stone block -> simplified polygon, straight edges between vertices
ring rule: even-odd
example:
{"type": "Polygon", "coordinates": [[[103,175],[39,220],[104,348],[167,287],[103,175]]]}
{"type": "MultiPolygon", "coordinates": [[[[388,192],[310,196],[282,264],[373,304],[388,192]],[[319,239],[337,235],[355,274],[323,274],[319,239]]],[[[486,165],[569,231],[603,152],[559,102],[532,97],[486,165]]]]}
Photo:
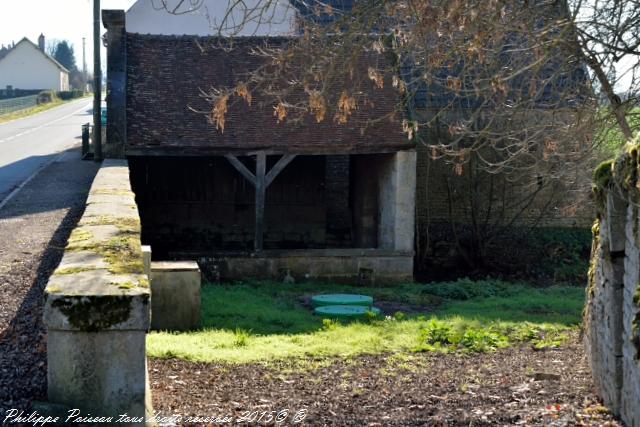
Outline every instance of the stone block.
{"type": "Polygon", "coordinates": [[[126,413],[133,417],[145,417],[146,383],[145,330],[86,332],[55,330],[49,330],[47,338],[48,346],[48,397],[50,401],[71,407],[96,416],[111,416],[126,413]]]}
{"type": "Polygon", "coordinates": [[[191,330],[199,327],[201,320],[201,273],[197,263],[180,261],[181,262],[151,262],[151,290],[152,300],[151,317],[151,327],[155,330],[191,330]]]}

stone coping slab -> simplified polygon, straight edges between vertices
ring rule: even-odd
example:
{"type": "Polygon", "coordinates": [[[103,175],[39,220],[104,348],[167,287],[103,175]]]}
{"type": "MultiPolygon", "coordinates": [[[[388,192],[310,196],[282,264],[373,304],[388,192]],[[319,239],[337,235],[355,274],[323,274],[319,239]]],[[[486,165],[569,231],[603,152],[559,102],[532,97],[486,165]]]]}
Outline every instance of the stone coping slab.
{"type": "Polygon", "coordinates": [[[148,330],[150,323],[150,298],[149,281],[144,269],[140,238],[140,220],[134,196],[130,186],[128,163],[124,160],[105,160],[92,185],[85,212],[77,227],[71,234],[61,263],[49,280],[45,293],[44,321],[48,329],[91,332],[106,330],[148,330]]]}
{"type": "Polygon", "coordinates": [[[151,264],[151,271],[160,270],[167,272],[192,271],[199,271],[199,267],[197,262],[191,261],[152,261],[151,264]]]}

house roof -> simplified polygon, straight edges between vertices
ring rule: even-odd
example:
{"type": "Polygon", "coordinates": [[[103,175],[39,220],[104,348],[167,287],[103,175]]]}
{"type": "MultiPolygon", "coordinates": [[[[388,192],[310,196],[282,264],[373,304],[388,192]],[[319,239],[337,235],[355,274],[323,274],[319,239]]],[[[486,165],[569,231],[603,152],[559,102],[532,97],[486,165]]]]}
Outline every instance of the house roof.
{"type": "MultiPolygon", "coordinates": [[[[317,153],[330,150],[334,153],[390,152],[413,147],[402,130],[401,122],[405,112],[397,109],[401,104],[398,91],[392,87],[389,74],[382,89],[375,89],[367,78],[363,90],[369,101],[356,110],[346,123],[335,123],[331,111],[320,124],[310,115],[295,123],[287,121],[278,123],[274,114],[275,100],[254,92],[251,106],[242,100],[228,103],[224,133],[206,121],[206,113],[211,111],[211,105],[202,95],[212,87],[234,87],[251,71],[263,65],[263,58],[250,52],[262,43],[288,43],[289,38],[244,38],[235,40],[233,50],[209,47],[203,50],[200,46],[212,46],[215,42],[209,38],[202,38],[127,34],[127,136],[129,148],[148,149],[152,148],[177,150],[192,148],[201,152],[218,150],[272,150],[280,152],[300,153],[305,152],[317,153]]],[[[292,96],[308,97],[303,91],[292,96]]]]}
{"type": "Polygon", "coordinates": [[[63,72],[69,73],[69,70],[66,68],[55,59],[51,56],[44,52],[34,43],[26,37],[25,37],[12,47],[8,49],[0,50],[0,61],[7,57],[11,52],[15,50],[21,45],[25,43],[29,45],[39,52],[55,65],[63,72]]]}

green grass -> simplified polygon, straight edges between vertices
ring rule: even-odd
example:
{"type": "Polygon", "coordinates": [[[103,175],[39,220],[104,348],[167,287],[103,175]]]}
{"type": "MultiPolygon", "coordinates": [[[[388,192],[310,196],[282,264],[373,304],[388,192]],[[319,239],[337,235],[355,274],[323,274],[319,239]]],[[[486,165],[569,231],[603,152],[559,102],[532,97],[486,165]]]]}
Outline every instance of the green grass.
{"type": "Polygon", "coordinates": [[[25,109],[16,111],[11,113],[0,115],[0,124],[20,119],[34,115],[57,107],[69,102],[75,101],[83,98],[76,98],[71,100],[65,101],[57,99],[49,103],[39,105],[35,107],[25,109]]]}
{"type": "MultiPolygon", "coordinates": [[[[594,136],[596,142],[600,148],[600,151],[607,157],[614,157],[618,155],[622,152],[626,142],[621,130],[615,119],[607,109],[601,113],[600,122],[600,129],[597,129],[594,136]]],[[[640,108],[636,107],[627,112],[627,120],[635,136],[640,130],[640,108]]]]}
{"type": "Polygon", "coordinates": [[[525,284],[515,284],[496,281],[472,281],[465,279],[453,283],[423,284],[408,284],[395,287],[354,287],[337,285],[260,283],[240,283],[224,285],[205,285],[202,290],[203,326],[201,330],[182,333],[155,332],[148,335],[147,348],[149,356],[157,358],[179,358],[191,361],[245,363],[293,358],[338,356],[342,357],[389,352],[437,351],[486,352],[526,342],[537,348],[553,347],[562,344],[570,331],[576,329],[581,320],[584,291],[577,287],[536,288],[525,284]],[[343,323],[316,318],[303,303],[309,295],[328,292],[346,292],[370,294],[381,304],[392,302],[406,308],[406,312],[361,322],[343,323]]]}

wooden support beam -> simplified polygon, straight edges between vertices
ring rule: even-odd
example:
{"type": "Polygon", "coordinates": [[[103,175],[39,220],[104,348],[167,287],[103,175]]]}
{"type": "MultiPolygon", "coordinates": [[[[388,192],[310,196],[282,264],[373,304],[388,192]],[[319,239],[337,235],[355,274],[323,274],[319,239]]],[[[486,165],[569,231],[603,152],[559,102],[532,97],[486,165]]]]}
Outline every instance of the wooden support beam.
{"type": "Polygon", "coordinates": [[[266,187],[270,186],[273,181],[284,168],[294,159],[295,159],[296,155],[290,154],[282,156],[274,166],[269,172],[266,177],[266,187]]]}
{"type": "Polygon", "coordinates": [[[257,154],[256,162],[255,185],[255,211],[256,215],[255,222],[255,233],[254,248],[257,253],[263,250],[264,228],[264,215],[265,205],[266,181],[266,154],[262,152],[257,154]]]}
{"type": "Polygon", "coordinates": [[[255,188],[255,231],[254,248],[257,253],[263,250],[264,236],[264,217],[266,193],[267,188],[279,174],[296,156],[292,154],[282,156],[270,171],[266,174],[266,161],[267,155],[266,151],[256,152],[256,170],[254,175],[235,155],[227,154],[224,156],[242,176],[246,178],[255,188]]]}
{"type": "Polygon", "coordinates": [[[248,170],[244,164],[237,159],[236,155],[228,154],[224,156],[234,167],[243,177],[245,177],[255,188],[256,184],[256,176],[248,170]]]}

